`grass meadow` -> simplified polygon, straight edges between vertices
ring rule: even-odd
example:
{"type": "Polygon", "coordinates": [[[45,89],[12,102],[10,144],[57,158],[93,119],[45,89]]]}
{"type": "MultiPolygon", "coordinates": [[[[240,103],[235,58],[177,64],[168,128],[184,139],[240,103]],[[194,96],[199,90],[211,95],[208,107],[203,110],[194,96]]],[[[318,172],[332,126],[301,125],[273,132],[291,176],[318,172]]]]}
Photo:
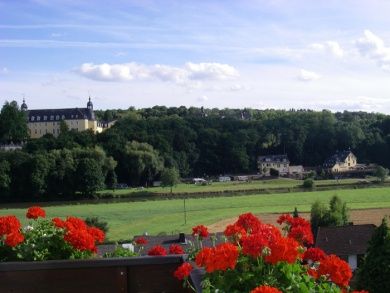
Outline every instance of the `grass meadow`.
{"type": "MultiPolygon", "coordinates": [[[[173,193],[198,193],[207,192],[230,191],[238,190],[242,191],[246,190],[261,189],[286,188],[299,187],[303,185],[303,180],[299,180],[287,178],[278,178],[280,179],[263,180],[259,180],[248,182],[230,181],[232,182],[213,182],[212,184],[208,185],[185,184],[183,183],[179,184],[173,188],[173,193]]],[[[97,193],[111,193],[114,195],[121,195],[135,193],[142,191],[150,193],[170,193],[170,187],[151,187],[149,188],[135,188],[119,189],[114,191],[110,190],[104,190],[97,193]]],[[[319,180],[314,182],[318,186],[325,185],[354,184],[362,181],[362,179],[358,179],[350,178],[352,179],[330,180],[319,180]]],[[[373,180],[371,179],[366,181],[373,180]]]]}
{"type": "MultiPolygon", "coordinates": [[[[65,217],[70,215],[80,217],[98,216],[109,223],[110,229],[108,236],[109,240],[129,239],[133,236],[147,232],[152,236],[163,232],[168,234],[182,232],[189,232],[192,226],[199,224],[211,224],[223,219],[233,217],[245,212],[261,213],[292,212],[295,206],[300,212],[309,211],[312,203],[317,200],[327,203],[333,195],[337,195],[347,202],[349,209],[356,209],[390,207],[390,187],[382,188],[350,189],[328,191],[251,195],[241,196],[198,198],[200,199],[191,198],[186,200],[187,224],[184,224],[183,199],[162,200],[131,202],[64,205],[45,207],[48,217],[65,217]]],[[[15,208],[7,209],[0,209],[0,215],[14,214],[26,224],[24,216],[26,209],[15,208]]]]}

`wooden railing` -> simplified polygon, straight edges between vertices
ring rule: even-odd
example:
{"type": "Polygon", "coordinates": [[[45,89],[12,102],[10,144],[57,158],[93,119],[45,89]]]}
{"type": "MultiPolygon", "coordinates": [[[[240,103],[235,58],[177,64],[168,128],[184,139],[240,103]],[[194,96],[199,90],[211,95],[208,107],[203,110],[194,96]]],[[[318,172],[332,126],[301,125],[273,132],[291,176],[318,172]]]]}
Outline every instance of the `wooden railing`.
{"type": "Polygon", "coordinates": [[[101,259],[83,260],[67,260],[32,262],[16,262],[0,263],[0,292],[27,293],[37,292],[59,293],[64,292],[79,293],[94,293],[105,292],[109,293],[124,292],[141,293],[168,292],[187,293],[191,291],[182,287],[182,282],[173,277],[173,273],[176,269],[183,261],[182,256],[174,256],[152,257],[147,256],[143,257],[101,259]]]}

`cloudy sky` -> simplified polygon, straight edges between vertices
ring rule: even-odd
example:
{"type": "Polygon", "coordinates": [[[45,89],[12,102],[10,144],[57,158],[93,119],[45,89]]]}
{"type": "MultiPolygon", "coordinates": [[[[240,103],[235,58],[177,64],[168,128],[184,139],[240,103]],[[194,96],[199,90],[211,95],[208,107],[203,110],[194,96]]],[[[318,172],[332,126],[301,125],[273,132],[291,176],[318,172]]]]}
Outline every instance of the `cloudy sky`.
{"type": "Polygon", "coordinates": [[[187,0],[82,1],[78,0],[0,0],[0,103],[14,99],[20,102],[25,97],[30,108],[84,107],[89,94],[97,109],[139,107],[147,107],[155,105],[254,108],[294,108],[329,109],[333,111],[356,110],[390,113],[390,0],[315,0],[247,0],[187,0]]]}

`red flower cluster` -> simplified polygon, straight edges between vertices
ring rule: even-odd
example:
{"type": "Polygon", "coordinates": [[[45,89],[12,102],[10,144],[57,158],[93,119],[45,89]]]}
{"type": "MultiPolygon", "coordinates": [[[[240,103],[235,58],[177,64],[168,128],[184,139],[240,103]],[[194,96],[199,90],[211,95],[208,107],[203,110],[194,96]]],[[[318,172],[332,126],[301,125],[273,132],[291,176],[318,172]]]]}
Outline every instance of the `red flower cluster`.
{"type": "Polygon", "coordinates": [[[157,245],[153,247],[148,251],[148,255],[151,256],[163,256],[167,255],[167,252],[165,248],[160,245],[157,245]]]}
{"type": "Polygon", "coordinates": [[[179,267],[178,268],[174,273],[174,275],[177,279],[182,280],[188,277],[190,274],[193,268],[191,264],[186,262],[179,267]]]}
{"type": "Polygon", "coordinates": [[[242,237],[246,235],[246,230],[241,226],[236,223],[227,226],[224,232],[224,235],[229,238],[230,237],[235,242],[239,242],[239,241],[242,237]]]}
{"type": "Polygon", "coordinates": [[[277,289],[277,288],[265,285],[263,285],[258,287],[257,287],[250,292],[251,293],[281,293],[283,292],[277,289]]]}
{"type": "Polygon", "coordinates": [[[14,247],[24,241],[24,238],[23,234],[21,234],[20,230],[21,226],[20,221],[14,216],[3,216],[1,217],[0,218],[0,241],[5,235],[5,244],[11,247],[14,247]]]}
{"type": "Polygon", "coordinates": [[[290,263],[294,263],[300,255],[299,248],[299,243],[295,239],[291,238],[285,238],[281,237],[276,240],[269,243],[270,254],[265,257],[266,262],[273,264],[276,264],[277,262],[284,261],[290,263]]]}
{"type": "Polygon", "coordinates": [[[46,212],[41,207],[37,206],[32,206],[27,210],[26,217],[29,219],[36,219],[40,217],[45,218],[46,216],[46,212]]]}
{"type": "Polygon", "coordinates": [[[326,255],[324,251],[319,248],[309,248],[304,252],[303,256],[303,260],[307,260],[306,261],[310,260],[314,262],[316,262],[320,261],[326,257],[326,255]]]}
{"type": "Polygon", "coordinates": [[[95,227],[90,227],[81,219],[74,217],[69,217],[64,221],[58,218],[53,218],[52,221],[56,227],[61,228],[65,230],[64,240],[72,245],[76,249],[83,251],[90,251],[96,253],[97,249],[96,247],[96,243],[103,243],[105,236],[104,232],[99,229],[95,227]]]}
{"type": "Polygon", "coordinates": [[[246,232],[251,233],[255,233],[259,227],[261,223],[259,219],[251,213],[247,213],[240,215],[238,221],[237,219],[236,223],[238,226],[243,228],[246,232]]]}
{"type": "Polygon", "coordinates": [[[277,222],[280,224],[286,223],[288,226],[288,237],[293,238],[299,242],[304,245],[310,245],[314,243],[313,234],[312,234],[310,222],[300,217],[293,217],[288,214],[285,214],[280,216],[277,222]]]}
{"type": "Polygon", "coordinates": [[[281,237],[280,231],[275,227],[271,225],[265,224],[257,224],[256,227],[255,232],[249,235],[242,237],[241,241],[242,249],[243,254],[250,255],[255,258],[261,256],[264,247],[269,247],[270,243],[275,241],[281,237]]]}
{"type": "Polygon", "coordinates": [[[135,244],[138,245],[142,246],[147,244],[148,242],[146,238],[141,236],[142,237],[137,237],[139,238],[135,239],[135,244]]]}
{"type": "Polygon", "coordinates": [[[185,254],[185,252],[181,246],[177,244],[172,244],[169,248],[169,254],[185,254]]]}
{"type": "Polygon", "coordinates": [[[195,261],[197,265],[205,267],[206,271],[210,273],[217,270],[225,271],[229,268],[234,269],[236,265],[239,253],[238,247],[230,243],[223,243],[211,248],[205,248],[200,251],[196,256],[195,261]]]}
{"type": "Polygon", "coordinates": [[[318,269],[318,276],[324,275],[328,277],[331,281],[340,286],[344,287],[348,286],[350,280],[352,276],[352,272],[350,267],[347,262],[344,261],[335,255],[329,255],[322,260],[318,269]]]}
{"type": "Polygon", "coordinates": [[[209,233],[207,227],[203,225],[199,225],[192,228],[193,233],[191,234],[194,236],[198,236],[200,238],[204,238],[208,237],[209,233]]]}

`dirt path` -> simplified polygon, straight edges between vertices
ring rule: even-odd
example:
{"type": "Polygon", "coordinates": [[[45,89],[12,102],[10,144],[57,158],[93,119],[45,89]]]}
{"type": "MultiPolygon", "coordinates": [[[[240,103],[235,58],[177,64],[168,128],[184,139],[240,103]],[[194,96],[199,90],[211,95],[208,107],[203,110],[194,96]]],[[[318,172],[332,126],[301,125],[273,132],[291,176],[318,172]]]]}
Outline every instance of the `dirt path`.
{"type": "MultiPolygon", "coordinates": [[[[390,214],[390,208],[386,208],[380,209],[370,209],[354,210],[350,211],[350,220],[355,224],[374,224],[378,226],[381,222],[383,217],[387,215],[388,217],[390,214]]],[[[238,218],[229,218],[217,222],[208,226],[209,230],[212,232],[219,232],[224,230],[227,225],[235,222],[238,218]]],[[[265,214],[255,214],[263,221],[261,222],[277,225],[276,221],[281,214],[279,213],[269,213],[265,214]]],[[[300,216],[309,219],[310,217],[310,213],[300,213],[300,216]]]]}

